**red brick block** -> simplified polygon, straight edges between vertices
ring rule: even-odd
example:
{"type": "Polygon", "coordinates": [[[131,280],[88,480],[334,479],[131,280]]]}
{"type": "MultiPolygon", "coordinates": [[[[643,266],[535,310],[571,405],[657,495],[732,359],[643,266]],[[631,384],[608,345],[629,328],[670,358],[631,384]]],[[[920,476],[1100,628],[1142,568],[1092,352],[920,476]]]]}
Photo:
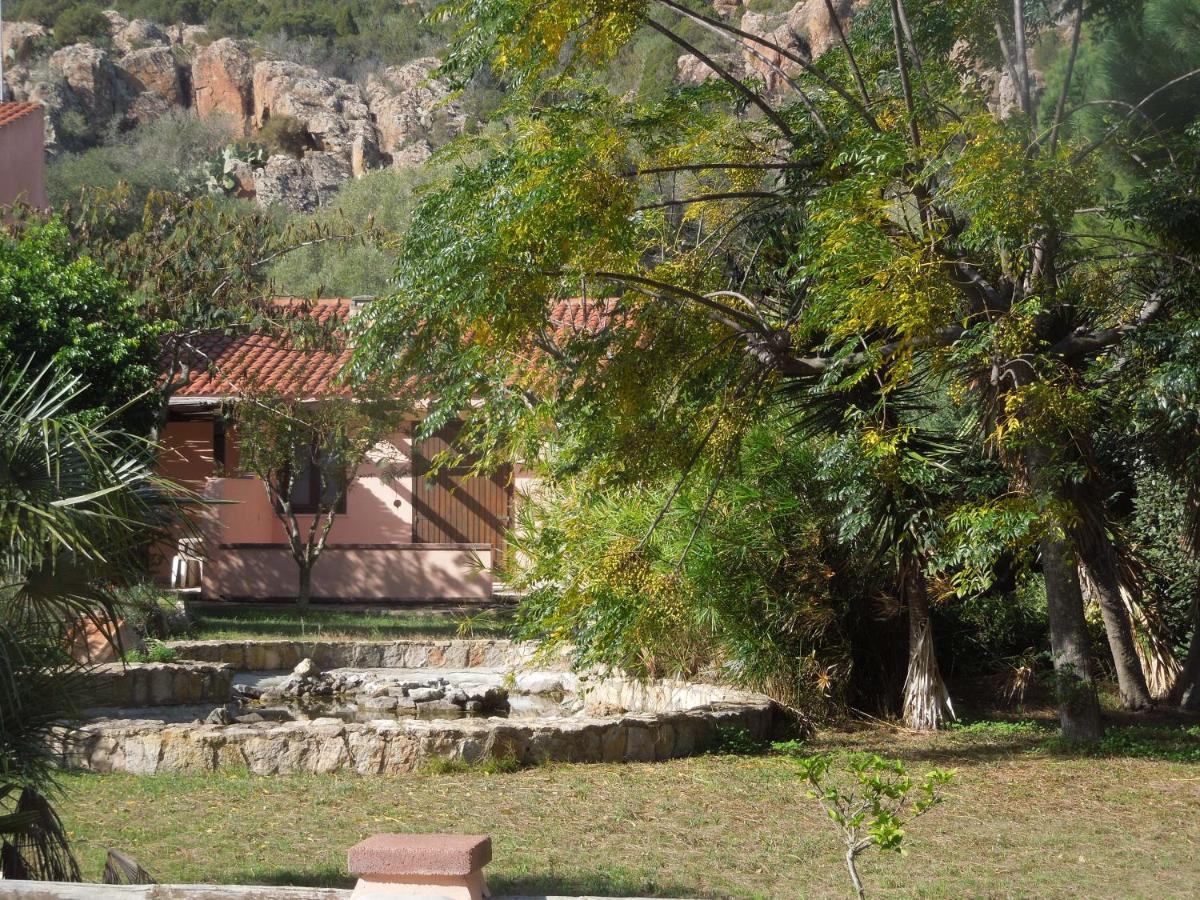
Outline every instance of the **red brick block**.
{"type": "Polygon", "coordinates": [[[479,871],[492,859],[491,838],[484,835],[413,834],[381,834],[370,837],[348,850],[348,867],[351,874],[367,876],[386,877],[396,880],[411,876],[466,876],[479,871]]]}

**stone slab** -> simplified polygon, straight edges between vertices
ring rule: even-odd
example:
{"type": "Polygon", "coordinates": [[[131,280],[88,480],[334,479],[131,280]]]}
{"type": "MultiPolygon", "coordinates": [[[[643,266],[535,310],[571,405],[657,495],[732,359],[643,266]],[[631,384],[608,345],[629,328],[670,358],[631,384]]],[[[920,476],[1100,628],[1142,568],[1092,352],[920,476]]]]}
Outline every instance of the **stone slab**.
{"type": "MultiPolygon", "coordinates": [[[[351,890],[303,887],[190,885],[172,885],[120,886],[8,880],[3,882],[3,896],[15,900],[350,900],[351,890]]],[[[647,898],[601,898],[590,895],[577,897],[553,895],[523,895],[519,896],[494,896],[489,900],[647,900],[647,898]]]]}
{"type": "Polygon", "coordinates": [[[492,859],[491,837],[483,835],[418,834],[377,834],[350,848],[348,852],[348,869],[351,874],[402,876],[433,875],[465,876],[479,870],[492,859]]]}

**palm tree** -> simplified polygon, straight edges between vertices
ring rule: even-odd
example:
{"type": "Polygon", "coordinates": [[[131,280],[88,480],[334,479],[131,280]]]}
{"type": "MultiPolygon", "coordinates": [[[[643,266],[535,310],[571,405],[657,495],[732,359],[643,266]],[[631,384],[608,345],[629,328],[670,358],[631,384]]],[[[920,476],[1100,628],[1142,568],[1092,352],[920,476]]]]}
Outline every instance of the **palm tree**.
{"type": "Polygon", "coordinates": [[[27,372],[0,371],[0,877],[79,880],[79,871],[68,846],[64,830],[48,799],[55,789],[53,763],[46,750],[59,722],[74,711],[80,692],[80,667],[67,652],[69,630],[83,619],[101,623],[115,621],[117,605],[111,588],[136,568],[150,542],[161,536],[173,513],[149,470],[150,446],[135,437],[70,410],[85,386],[49,367],[30,378],[27,372]]]}
{"type": "Polygon", "coordinates": [[[839,528],[842,538],[868,560],[889,562],[896,572],[895,588],[908,613],[908,662],[902,700],[904,724],[915,730],[934,730],[956,716],[936,658],[930,614],[930,589],[928,573],[940,530],[939,511],[962,478],[950,477],[966,452],[952,436],[946,435],[936,413],[915,400],[911,391],[897,391],[884,398],[878,382],[863,381],[838,389],[811,392],[803,382],[783,381],[780,399],[795,417],[795,431],[799,437],[844,432],[855,448],[844,455],[845,482],[858,485],[857,489],[840,498],[839,528]]]}

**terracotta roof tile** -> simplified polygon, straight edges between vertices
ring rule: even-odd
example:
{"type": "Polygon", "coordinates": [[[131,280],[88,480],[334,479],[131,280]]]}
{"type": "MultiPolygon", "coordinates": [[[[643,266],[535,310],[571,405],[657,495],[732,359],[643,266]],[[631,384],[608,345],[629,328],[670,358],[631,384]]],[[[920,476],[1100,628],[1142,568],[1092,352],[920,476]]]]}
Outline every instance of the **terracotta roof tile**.
{"type": "Polygon", "coordinates": [[[41,109],[41,104],[30,102],[18,102],[10,101],[8,102],[0,102],[0,128],[23,117],[28,114],[41,109]]]}
{"type": "Polygon", "coordinates": [[[276,305],[300,316],[307,316],[332,336],[332,346],[305,347],[290,336],[243,331],[239,332],[212,331],[188,342],[186,352],[191,369],[186,384],[173,392],[176,397],[210,399],[233,398],[251,392],[268,392],[292,399],[314,399],[349,395],[349,389],[335,381],[350,360],[351,352],[336,333],[350,317],[352,302],[345,299],[325,299],[314,301],[280,299],[276,305]]]}

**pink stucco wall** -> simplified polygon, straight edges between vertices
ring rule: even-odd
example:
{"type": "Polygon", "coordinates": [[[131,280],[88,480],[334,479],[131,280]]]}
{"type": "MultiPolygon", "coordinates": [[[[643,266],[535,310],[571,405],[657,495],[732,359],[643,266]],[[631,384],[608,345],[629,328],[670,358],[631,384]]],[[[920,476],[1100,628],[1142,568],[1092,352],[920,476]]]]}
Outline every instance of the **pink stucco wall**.
{"type": "MultiPolygon", "coordinates": [[[[487,598],[492,592],[492,575],[479,566],[491,566],[493,552],[485,545],[414,544],[410,459],[411,443],[407,429],[401,429],[375,448],[347,492],[346,513],[336,516],[327,545],[314,571],[314,596],[365,599],[444,598],[487,598]]],[[[206,421],[169,422],[160,440],[159,473],[191,488],[206,499],[218,501],[203,513],[206,554],[203,591],[204,597],[288,597],[296,594],[296,567],[287,549],[285,530],[271,508],[261,481],[252,476],[225,474],[236,469],[236,434],[226,433],[226,472],[218,471],[212,457],[213,423],[206,421]]],[[[297,516],[302,529],[310,526],[311,516],[297,516]]]]}
{"type": "Polygon", "coordinates": [[[39,107],[3,125],[0,129],[0,207],[10,206],[18,200],[43,208],[48,206],[44,185],[44,110],[39,107]]]}
{"type": "MultiPolygon", "coordinates": [[[[381,545],[338,545],[326,547],[313,571],[313,598],[361,599],[486,599],[492,595],[491,548],[486,545],[385,544],[381,545]]],[[[222,545],[206,567],[203,596],[250,599],[295,598],[298,582],[297,567],[286,548],[275,545],[222,545]]]]}

